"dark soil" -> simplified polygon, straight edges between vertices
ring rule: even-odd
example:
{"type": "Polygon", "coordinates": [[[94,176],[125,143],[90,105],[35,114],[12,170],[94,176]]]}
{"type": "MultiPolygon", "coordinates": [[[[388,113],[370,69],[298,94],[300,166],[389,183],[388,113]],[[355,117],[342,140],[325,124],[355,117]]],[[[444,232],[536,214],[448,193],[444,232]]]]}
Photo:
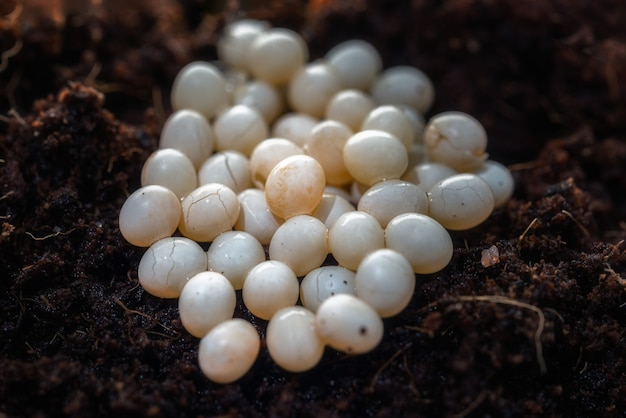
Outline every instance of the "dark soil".
{"type": "MultiPolygon", "coordinates": [[[[210,7],[211,1],[103,1],[114,8],[86,15],[79,2],[8,0],[0,4],[0,91],[0,225],[0,416],[493,416],[626,417],[626,136],[626,3],[621,0],[575,1],[565,0],[431,1],[251,1],[210,7]],[[192,59],[215,59],[215,40],[227,20],[246,15],[298,30],[309,40],[313,59],[341,40],[358,37],[377,45],[387,65],[417,65],[432,77],[438,94],[433,112],[456,109],[476,115],[490,133],[490,157],[509,164],[518,185],[513,200],[478,228],[453,235],[456,250],[451,264],[438,274],[420,277],[415,297],[405,312],[387,321],[383,343],[371,354],[352,357],[327,350],[321,364],[311,372],[291,375],[275,366],[264,348],[251,372],[233,385],[214,385],[200,373],[196,359],[198,340],[183,331],[174,301],[159,300],[142,291],[135,272],[143,250],[125,243],[117,228],[117,215],[126,196],[139,186],[140,165],[156,146],[161,125],[169,111],[167,94],[177,70],[192,59]],[[495,246],[499,254],[490,258],[484,251],[495,246]]],[[[241,305],[236,314],[251,319],[263,335],[265,322],[252,319],[241,305]]]]}

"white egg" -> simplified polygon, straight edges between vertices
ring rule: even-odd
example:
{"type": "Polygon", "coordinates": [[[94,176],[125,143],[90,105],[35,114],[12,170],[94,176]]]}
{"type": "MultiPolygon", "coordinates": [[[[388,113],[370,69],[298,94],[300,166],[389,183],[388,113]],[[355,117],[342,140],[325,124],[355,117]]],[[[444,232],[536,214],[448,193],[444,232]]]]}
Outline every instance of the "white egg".
{"type": "Polygon", "coordinates": [[[282,219],[273,214],[266,202],[265,195],[262,190],[254,189],[246,189],[238,195],[241,208],[239,216],[235,224],[235,230],[244,231],[252,235],[263,245],[268,245],[275,232],[283,221],[282,219]]]}
{"type": "Polygon", "coordinates": [[[207,62],[196,61],[188,64],[180,70],[175,79],[172,88],[171,94],[172,108],[176,111],[184,109],[190,109],[199,112],[208,119],[212,117],[228,103],[228,96],[225,79],[217,67],[207,62]]]}
{"type": "Polygon", "coordinates": [[[235,291],[228,279],[221,274],[215,272],[205,271],[195,275],[184,285],[179,298],[178,305],[181,321],[185,329],[192,335],[199,338],[203,337],[215,326],[227,320],[232,318],[236,305],[236,296],[235,291]]]}
{"type": "Polygon", "coordinates": [[[288,306],[293,306],[297,303],[299,294],[299,282],[294,272],[285,264],[275,260],[269,260],[261,263],[254,267],[248,274],[244,282],[242,290],[243,302],[252,314],[262,319],[268,320],[279,310],[288,306]]]}
{"type": "Polygon", "coordinates": [[[328,298],[336,294],[349,294],[356,295],[355,284],[355,272],[341,266],[327,265],[315,269],[308,273],[302,280],[300,287],[300,297],[302,305],[314,312],[316,311],[321,303],[328,298]]]}
{"type": "Polygon", "coordinates": [[[424,190],[420,187],[412,183],[402,180],[384,180],[374,185],[362,195],[357,206],[359,211],[365,212],[373,216],[380,224],[384,228],[393,217],[405,213],[428,213],[428,197],[424,190]]]}
{"type": "Polygon", "coordinates": [[[214,382],[224,384],[233,382],[245,375],[255,362],[260,349],[260,338],[255,328],[245,320],[236,318],[223,322],[215,327],[201,339],[198,351],[198,359],[200,367],[205,376],[214,382]]]}
{"type": "Polygon", "coordinates": [[[385,246],[384,235],[383,229],[378,221],[372,216],[367,213],[359,211],[348,212],[340,216],[329,231],[329,245],[331,253],[337,262],[342,266],[352,270],[356,270],[363,258],[369,253],[385,246]]]}
{"type": "Polygon", "coordinates": [[[326,299],[319,307],[316,313],[316,328],[321,339],[328,345],[337,350],[350,354],[361,354],[373,350],[380,342],[383,336],[384,324],[378,313],[369,305],[355,296],[348,294],[337,294],[326,299]]]}
{"type": "Polygon", "coordinates": [[[412,298],[416,284],[415,275],[412,267],[408,260],[399,252],[389,249],[381,249],[368,254],[359,265],[356,272],[355,281],[356,295],[378,312],[380,316],[384,318],[396,315],[406,308],[412,298]]]}
{"type": "Polygon", "coordinates": [[[141,258],[138,267],[138,278],[141,285],[146,291],[154,296],[164,298],[177,298],[188,279],[203,271],[207,271],[207,261],[206,254],[200,245],[189,239],[182,237],[168,237],[160,240],[151,245],[141,258]]]}
{"type": "Polygon", "coordinates": [[[266,333],[266,343],[270,355],[277,365],[290,372],[302,372],[313,368],[320,360],[324,351],[324,344],[316,332],[315,321],[315,314],[305,308],[298,306],[284,308],[276,312],[269,321],[266,333]]]}
{"type": "Polygon", "coordinates": [[[223,275],[229,280],[235,290],[241,289],[244,281],[249,271],[257,265],[265,260],[265,252],[262,246],[256,238],[247,232],[237,231],[227,231],[217,236],[207,251],[208,269],[223,275]]]}

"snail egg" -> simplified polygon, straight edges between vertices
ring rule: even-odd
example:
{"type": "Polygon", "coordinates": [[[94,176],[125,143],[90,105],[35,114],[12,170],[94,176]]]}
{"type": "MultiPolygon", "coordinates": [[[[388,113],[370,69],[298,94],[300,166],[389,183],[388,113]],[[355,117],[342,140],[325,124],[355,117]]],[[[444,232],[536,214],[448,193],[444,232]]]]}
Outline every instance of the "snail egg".
{"type": "Polygon", "coordinates": [[[175,111],[183,109],[191,109],[200,113],[208,119],[212,118],[220,109],[227,105],[228,101],[228,94],[226,88],[226,83],[222,74],[215,66],[207,62],[196,61],[188,64],[180,70],[175,79],[172,87],[171,94],[172,107],[175,111]]]}
{"type": "Polygon", "coordinates": [[[199,169],[197,177],[200,185],[211,183],[219,183],[227,186],[236,193],[243,191],[251,186],[251,176],[250,163],[247,157],[241,153],[236,151],[222,151],[214,154],[205,161],[199,169]]]}
{"type": "Polygon", "coordinates": [[[267,347],[270,355],[277,365],[290,372],[302,372],[313,368],[320,360],[324,351],[324,344],[316,332],[315,323],[315,314],[305,308],[297,306],[283,308],[274,314],[267,325],[266,338],[267,347]]]}
{"type": "Polygon", "coordinates": [[[427,75],[420,70],[416,68],[408,66],[395,66],[385,70],[376,77],[371,86],[371,94],[375,101],[380,104],[405,105],[412,107],[419,113],[424,114],[430,109],[434,100],[434,87],[427,75]]]}
{"type": "Polygon", "coordinates": [[[307,65],[302,68],[294,75],[289,84],[287,94],[287,98],[291,108],[299,112],[310,115],[317,118],[323,116],[327,105],[332,96],[342,89],[342,85],[339,76],[334,72],[333,68],[322,62],[315,62],[307,65]]]}
{"type": "Polygon", "coordinates": [[[203,337],[215,326],[233,317],[236,304],[236,294],[229,280],[221,274],[215,272],[205,271],[194,276],[184,285],[179,298],[178,305],[181,321],[185,329],[192,335],[199,338],[203,337]]]}
{"type": "Polygon", "coordinates": [[[119,213],[119,228],[122,235],[129,243],[139,247],[148,247],[158,240],[172,235],[175,231],[181,216],[181,205],[178,197],[168,188],[157,185],[149,185],[140,188],[131,194],[124,203],[119,213]]]}
{"type": "Polygon", "coordinates": [[[429,157],[431,161],[445,164],[460,172],[475,170],[489,157],[486,152],[487,142],[487,135],[481,123],[470,115],[460,112],[445,112],[434,116],[429,120],[424,133],[424,142],[429,157]]]}
{"type": "Polygon", "coordinates": [[[398,138],[386,132],[378,130],[365,130],[357,133],[350,137],[344,146],[344,164],[351,175],[359,182],[370,186],[382,180],[398,178],[405,172],[408,164],[408,157],[407,150],[398,138]]]}
{"type": "Polygon", "coordinates": [[[449,177],[437,183],[429,192],[429,214],[446,228],[450,230],[465,230],[475,227],[487,219],[494,209],[494,197],[490,187],[485,181],[476,175],[465,173],[449,177]]]}
{"type": "Polygon", "coordinates": [[[336,350],[351,354],[361,354],[373,350],[380,342],[383,336],[384,328],[383,321],[377,312],[365,302],[350,294],[337,294],[326,299],[319,307],[316,313],[316,325],[318,334],[324,342],[336,350]]]}
{"type": "Polygon", "coordinates": [[[273,168],[268,176],[265,186],[265,194],[268,206],[274,214],[284,219],[303,214],[311,214],[321,201],[326,181],[323,167],[313,158],[305,155],[294,155],[281,161],[273,168]]]}
{"type": "Polygon", "coordinates": [[[358,204],[358,210],[365,212],[373,216],[380,224],[384,228],[393,217],[405,213],[428,213],[428,197],[421,187],[406,181],[400,180],[387,180],[377,183],[365,192],[361,197],[358,204]]]}
{"type": "Polygon", "coordinates": [[[248,54],[248,68],[254,78],[262,80],[272,84],[286,84],[291,78],[305,63],[308,59],[308,48],[305,42],[299,34],[290,30],[281,28],[272,28],[256,36],[250,47],[248,54]]]}
{"type": "Polygon", "coordinates": [[[385,230],[385,237],[386,247],[404,255],[411,264],[414,272],[420,274],[429,274],[442,270],[450,262],[453,252],[453,245],[451,237],[445,228],[435,220],[425,214],[409,213],[396,216],[389,222],[385,230]]]}
{"type": "Polygon", "coordinates": [[[383,229],[377,220],[372,216],[364,212],[356,211],[346,213],[339,217],[329,232],[329,245],[331,253],[337,262],[342,266],[352,270],[356,270],[363,258],[369,253],[385,246],[383,229]]]}
{"type": "Polygon", "coordinates": [[[382,67],[382,60],[377,50],[370,44],[361,40],[350,40],[339,44],[328,51],[324,58],[328,63],[339,75],[343,85],[347,88],[366,90],[380,71],[382,67]]]}
{"type": "Polygon", "coordinates": [[[248,71],[248,57],[250,46],[256,37],[261,33],[269,29],[270,26],[268,22],[250,19],[242,19],[229,24],[225,28],[217,43],[217,51],[219,59],[230,68],[248,71]]]}
{"type": "Polygon", "coordinates": [[[205,376],[214,382],[224,384],[233,382],[245,375],[255,362],[260,350],[260,338],[255,328],[248,322],[242,319],[236,318],[228,320],[217,325],[202,338],[199,345],[198,354],[199,365],[205,376]]]}
{"type": "Polygon", "coordinates": [[[220,114],[214,122],[215,142],[216,149],[220,151],[229,150],[233,150],[238,151],[247,156],[249,156],[256,145],[268,137],[268,127],[266,122],[258,111],[248,106],[242,105],[235,105],[220,114]]]}
{"type": "Polygon", "coordinates": [[[346,90],[342,90],[335,94],[328,102],[325,112],[325,118],[329,120],[334,120],[342,123],[349,127],[354,132],[360,130],[363,121],[367,116],[376,106],[373,100],[365,93],[359,90],[351,89],[346,90]]]}
{"type": "Polygon", "coordinates": [[[355,273],[347,268],[339,266],[327,265],[315,269],[308,273],[302,280],[300,287],[300,297],[302,305],[314,312],[316,311],[321,303],[328,298],[336,294],[349,294],[356,295],[355,284],[355,273]]]}
{"type": "Polygon", "coordinates": [[[196,168],[200,166],[213,152],[213,142],[214,140],[212,128],[206,118],[201,114],[195,111],[187,109],[183,109],[176,112],[169,116],[164,125],[161,134],[159,142],[159,148],[171,148],[179,150],[188,157],[196,168]]]}
{"type": "Polygon", "coordinates": [[[257,188],[264,189],[267,177],[276,164],[289,156],[305,154],[303,149],[290,140],[281,138],[270,138],[264,140],[255,147],[250,157],[250,168],[252,181],[257,188]]]}
{"type": "Polygon", "coordinates": [[[327,184],[334,186],[342,186],[350,183],[354,179],[345,166],[343,156],[343,150],[346,142],[354,133],[345,125],[339,122],[328,120],[318,124],[312,129],[310,137],[306,143],[304,149],[305,153],[314,158],[320,163],[324,170],[327,184]]]}
{"type": "MultiPolygon", "coordinates": [[[[331,228],[339,217],[345,213],[355,211],[356,209],[346,198],[336,194],[325,192],[322,197],[322,200],[315,210],[312,215],[324,223],[329,228],[331,228]]],[[[327,187],[325,191],[329,191],[327,187]]]]}
{"type": "Polygon", "coordinates": [[[252,235],[263,245],[269,244],[273,235],[283,221],[272,213],[267,204],[264,191],[256,189],[246,189],[238,195],[241,209],[240,214],[235,225],[235,230],[244,231],[252,235]]]}
{"type": "Polygon", "coordinates": [[[297,303],[299,294],[299,283],[295,274],[291,268],[285,264],[275,260],[269,260],[258,264],[249,272],[243,284],[242,293],[243,302],[252,314],[264,320],[269,320],[279,309],[289,306],[293,306],[297,303]]]}
{"type": "Polygon", "coordinates": [[[410,150],[411,146],[414,142],[415,134],[413,127],[409,119],[401,109],[395,106],[388,105],[384,105],[375,108],[368,114],[362,123],[360,130],[379,130],[387,132],[393,135],[400,140],[407,150],[410,150]]]}
{"type": "Polygon", "coordinates": [[[196,171],[190,159],[180,151],[168,148],[154,151],[146,161],[143,166],[141,174],[141,185],[160,185],[166,187],[176,194],[178,198],[182,198],[197,187],[196,171]]]}
{"type": "Polygon", "coordinates": [[[289,266],[297,276],[303,276],[315,268],[319,267],[324,261],[328,254],[328,228],[318,219],[312,216],[306,215],[300,215],[288,219],[277,229],[272,238],[269,247],[269,255],[270,259],[282,262],[289,266]]]}
{"type": "Polygon", "coordinates": [[[403,178],[405,180],[418,185],[426,192],[431,190],[436,183],[444,179],[459,173],[445,164],[430,162],[426,162],[417,165],[411,169],[407,170],[403,178]]]}
{"type": "Polygon", "coordinates": [[[393,316],[401,312],[409,303],[415,290],[416,282],[412,266],[404,256],[398,252],[390,249],[381,249],[368,254],[359,265],[355,277],[356,295],[378,312],[380,316],[384,318],[393,316]]]}
{"type": "Polygon", "coordinates": [[[496,208],[501,207],[509,200],[513,193],[514,189],[514,180],[510,171],[503,165],[495,161],[486,160],[474,173],[485,181],[490,187],[494,196],[494,205],[496,208]]]}
{"type": "Polygon", "coordinates": [[[316,124],[320,122],[318,119],[305,114],[292,112],[293,113],[287,113],[277,119],[273,125],[271,133],[272,137],[288,139],[297,145],[303,147],[310,137],[311,131],[316,124]]]}
{"type": "Polygon", "coordinates": [[[282,112],[285,106],[282,95],[276,87],[268,83],[258,80],[252,80],[236,88],[233,94],[234,105],[245,105],[255,109],[259,112],[268,124],[273,122],[282,112]]]}
{"type": "Polygon", "coordinates": [[[207,261],[206,254],[200,245],[189,239],[182,237],[169,237],[155,242],[143,255],[138,266],[138,278],[141,285],[146,291],[154,296],[162,298],[174,298],[179,297],[181,291],[188,279],[203,271],[207,271],[207,261]]]}
{"type": "Polygon", "coordinates": [[[231,229],[237,220],[240,212],[240,204],[236,194],[228,187],[218,183],[209,183],[196,189],[184,198],[181,203],[182,209],[182,215],[180,219],[179,230],[185,236],[199,242],[211,242],[221,233],[231,229]]]}
{"type": "Polygon", "coordinates": [[[265,260],[265,252],[262,246],[255,237],[246,232],[238,231],[228,231],[219,235],[212,243],[207,252],[208,264],[208,269],[219,273],[225,276],[230,282],[236,291],[241,289],[244,281],[249,271],[255,266],[265,260]]]}

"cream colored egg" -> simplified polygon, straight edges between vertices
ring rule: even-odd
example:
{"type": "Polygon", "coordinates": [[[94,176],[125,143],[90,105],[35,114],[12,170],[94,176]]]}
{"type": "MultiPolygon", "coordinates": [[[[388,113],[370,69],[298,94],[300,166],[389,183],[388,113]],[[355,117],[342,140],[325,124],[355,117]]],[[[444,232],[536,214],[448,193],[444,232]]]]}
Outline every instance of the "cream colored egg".
{"type": "Polygon", "coordinates": [[[185,329],[192,335],[199,338],[203,337],[215,326],[233,317],[236,304],[236,294],[229,280],[220,273],[205,271],[194,276],[184,285],[179,298],[178,305],[181,321],[185,329]]]}
{"type": "Polygon", "coordinates": [[[404,174],[402,179],[418,185],[425,191],[430,191],[434,185],[440,181],[459,173],[450,167],[444,164],[432,162],[425,162],[415,166],[404,174]]]}
{"type": "Polygon", "coordinates": [[[251,19],[243,19],[228,24],[225,28],[217,43],[217,51],[219,59],[230,68],[248,71],[248,57],[250,46],[256,37],[261,33],[271,28],[268,22],[251,19]]]}
{"type": "Polygon", "coordinates": [[[200,341],[198,352],[199,365],[204,375],[214,382],[224,384],[233,382],[244,376],[255,362],[260,350],[260,338],[255,328],[248,322],[242,319],[236,318],[221,323],[215,327],[206,335],[200,341]]]}
{"type": "Polygon", "coordinates": [[[247,232],[239,231],[228,231],[219,235],[212,243],[207,252],[208,266],[209,270],[220,273],[228,279],[235,290],[241,289],[248,272],[258,264],[266,260],[265,251],[263,247],[256,238],[247,232]]]}
{"type": "Polygon", "coordinates": [[[288,139],[297,145],[303,147],[310,137],[311,131],[316,124],[320,122],[318,119],[308,115],[300,113],[290,112],[279,117],[275,122],[272,128],[271,133],[272,137],[288,139]]]}
{"type": "Polygon", "coordinates": [[[408,157],[407,150],[398,138],[386,132],[377,130],[369,130],[359,132],[350,137],[344,147],[344,163],[347,169],[356,181],[370,186],[382,180],[399,178],[406,170],[408,163],[408,157]]]}
{"type": "Polygon", "coordinates": [[[371,95],[378,104],[405,105],[412,107],[419,113],[424,114],[430,109],[434,100],[434,87],[427,75],[417,68],[408,66],[395,66],[387,69],[377,76],[371,86],[371,95]]]}
{"type": "Polygon", "coordinates": [[[247,157],[238,151],[223,151],[214,154],[206,160],[198,170],[198,181],[200,185],[211,183],[219,183],[227,186],[236,193],[240,192],[251,187],[251,174],[250,163],[247,157]]]}
{"type": "Polygon", "coordinates": [[[386,318],[396,315],[405,309],[411,300],[416,286],[415,274],[409,261],[399,252],[389,249],[379,249],[367,255],[358,266],[355,277],[356,295],[362,300],[376,310],[381,317],[386,318]]]}
{"type": "Polygon", "coordinates": [[[233,150],[249,156],[254,148],[268,136],[268,127],[266,122],[258,111],[250,107],[242,105],[236,105],[221,113],[214,122],[215,142],[215,148],[219,151],[233,150]]]}
{"type": "Polygon", "coordinates": [[[407,150],[410,150],[415,138],[415,133],[412,124],[404,112],[398,107],[390,105],[383,105],[375,108],[369,113],[363,121],[360,130],[379,130],[387,132],[393,135],[401,141],[407,150]]]}
{"type": "Polygon", "coordinates": [[[453,250],[453,245],[451,237],[445,228],[435,220],[427,215],[414,213],[401,214],[391,220],[385,229],[385,237],[386,247],[402,254],[411,264],[414,272],[420,274],[429,274],[437,272],[446,267],[452,258],[453,250]]]}
{"type": "Polygon", "coordinates": [[[303,67],[308,58],[308,48],[305,42],[300,35],[290,30],[281,28],[272,28],[262,33],[254,39],[248,54],[248,67],[254,78],[262,80],[272,84],[282,85],[287,83],[298,70],[303,67]]]}
{"type": "Polygon", "coordinates": [[[129,243],[139,247],[148,247],[158,240],[172,235],[175,231],[181,216],[181,205],[178,197],[168,188],[157,185],[148,185],[137,190],[128,197],[121,208],[119,216],[119,228],[122,235],[129,243]]]}
{"type": "Polygon", "coordinates": [[[283,220],[272,213],[266,201],[264,191],[256,189],[246,189],[238,195],[241,207],[240,214],[235,225],[235,230],[244,231],[252,235],[263,245],[268,245],[275,232],[283,221],[283,220]]]}
{"type": "Polygon", "coordinates": [[[329,120],[334,120],[342,123],[349,127],[352,131],[356,132],[360,129],[363,122],[367,116],[376,106],[372,98],[362,91],[354,89],[348,89],[337,92],[329,101],[325,110],[325,118],[329,120]]]}
{"type": "Polygon", "coordinates": [[[281,138],[269,138],[258,144],[254,149],[250,157],[250,168],[252,181],[257,188],[264,189],[267,177],[276,164],[288,157],[295,155],[300,155],[304,154],[303,149],[290,140],[281,138]]]}
{"type": "Polygon", "coordinates": [[[328,120],[318,124],[312,129],[310,137],[304,146],[304,150],[306,154],[316,159],[322,166],[324,170],[327,184],[334,186],[342,186],[350,183],[354,179],[345,166],[343,156],[344,146],[353,133],[347,126],[339,122],[328,120]]]}
{"type": "Polygon", "coordinates": [[[270,355],[277,365],[290,372],[301,372],[311,369],[320,361],[324,351],[324,344],[316,332],[315,323],[315,314],[303,307],[294,306],[284,308],[275,313],[270,320],[267,327],[266,336],[267,347],[270,355]]]}
{"type": "Polygon", "coordinates": [[[195,61],[182,68],[175,78],[172,88],[171,95],[172,107],[174,111],[185,109],[190,109],[199,112],[209,120],[228,103],[228,94],[226,90],[226,84],[223,76],[217,67],[207,62],[195,61]]]}
{"type": "Polygon", "coordinates": [[[434,116],[429,120],[424,133],[424,142],[430,160],[447,165],[460,172],[476,170],[489,156],[486,152],[487,142],[487,135],[483,127],[478,120],[467,114],[460,112],[445,112],[434,116]]]}
{"type": "Polygon", "coordinates": [[[252,314],[262,319],[268,320],[279,310],[289,306],[293,306],[297,303],[299,294],[299,282],[294,272],[284,263],[274,260],[269,260],[261,263],[254,267],[248,274],[243,284],[242,293],[243,302],[252,314]]]}
{"type": "Polygon", "coordinates": [[[199,242],[211,242],[221,233],[232,229],[240,214],[240,204],[236,194],[228,187],[218,183],[210,183],[199,187],[184,198],[181,203],[182,211],[179,227],[180,232],[185,236],[199,242]]]}
{"type": "Polygon", "coordinates": [[[368,89],[373,80],[380,71],[382,67],[382,60],[377,50],[370,44],[361,40],[350,40],[339,44],[334,47],[326,54],[324,58],[335,70],[338,73],[345,88],[351,88],[363,90],[368,89]]]}
{"type": "Polygon", "coordinates": [[[288,103],[295,111],[319,118],[323,116],[328,103],[335,94],[343,88],[341,81],[338,75],[332,68],[323,62],[319,61],[308,64],[296,72],[290,81],[287,93],[288,103]]]}
{"type": "Polygon", "coordinates": [[[164,298],[177,298],[188,279],[207,269],[207,263],[206,254],[200,245],[189,239],[182,237],[168,237],[155,242],[143,255],[138,266],[138,278],[141,285],[146,291],[154,296],[164,298]]]}
{"type": "Polygon", "coordinates": [[[321,303],[328,298],[336,294],[349,294],[356,295],[355,282],[355,274],[352,270],[339,266],[327,265],[315,269],[308,273],[302,280],[300,288],[300,297],[302,305],[314,312],[316,311],[321,303]]]}
{"type": "Polygon", "coordinates": [[[295,155],[284,159],[275,166],[268,176],[265,186],[265,197],[270,210],[278,217],[285,219],[304,214],[311,214],[321,201],[326,181],[323,168],[314,158],[303,155],[295,155]]]}
{"type": "Polygon", "coordinates": [[[358,210],[365,212],[373,216],[380,224],[384,228],[393,217],[404,213],[417,213],[428,214],[428,198],[426,192],[420,187],[412,183],[402,180],[386,180],[377,183],[365,192],[360,199],[358,205],[358,210]]]}
{"type": "Polygon", "coordinates": [[[255,109],[260,113],[268,124],[272,123],[283,111],[285,107],[285,101],[281,92],[274,86],[268,83],[258,80],[251,80],[239,86],[234,90],[233,97],[234,104],[239,105],[245,105],[255,109]]]}
{"type": "Polygon", "coordinates": [[[277,229],[272,238],[269,247],[269,255],[270,259],[279,261],[289,266],[297,276],[303,276],[323,263],[329,252],[328,243],[328,228],[318,219],[309,215],[298,215],[288,219],[277,229]]]}
{"type": "Polygon", "coordinates": [[[485,181],[490,187],[494,196],[494,206],[497,208],[501,207],[506,204],[513,194],[514,188],[514,180],[512,175],[508,168],[496,161],[486,160],[474,173],[485,181]]]}
{"type": "Polygon", "coordinates": [[[175,112],[169,116],[164,125],[160,136],[159,145],[160,148],[171,148],[179,150],[188,157],[196,168],[200,166],[213,152],[214,137],[212,128],[206,118],[201,114],[195,111],[187,109],[183,109],[175,112]]]}
{"type": "Polygon", "coordinates": [[[344,196],[333,193],[328,193],[328,187],[327,187],[320,203],[315,210],[312,215],[324,223],[329,228],[331,228],[339,217],[345,213],[354,211],[357,209],[344,196]]]}
{"type": "Polygon", "coordinates": [[[493,193],[489,185],[481,178],[474,174],[465,173],[449,177],[437,183],[429,192],[429,214],[446,228],[452,230],[465,230],[475,227],[487,219],[493,211],[495,202],[493,193]]]}
{"type": "Polygon", "coordinates": [[[316,328],[321,339],[332,348],[350,354],[362,354],[373,350],[382,340],[384,329],[383,321],[377,312],[365,302],[352,295],[346,294],[337,294],[326,299],[319,307],[316,313],[316,328]]]}
{"type": "Polygon", "coordinates": [[[377,220],[372,216],[364,212],[356,211],[352,212],[348,212],[340,216],[329,231],[329,243],[330,251],[338,263],[342,266],[352,270],[356,270],[363,258],[371,252],[384,247],[385,245],[383,229],[377,220]]]}
{"type": "Polygon", "coordinates": [[[144,164],[141,174],[141,186],[154,185],[161,185],[173,191],[180,199],[197,187],[196,171],[190,159],[180,151],[173,149],[159,149],[152,153],[144,164]]]}

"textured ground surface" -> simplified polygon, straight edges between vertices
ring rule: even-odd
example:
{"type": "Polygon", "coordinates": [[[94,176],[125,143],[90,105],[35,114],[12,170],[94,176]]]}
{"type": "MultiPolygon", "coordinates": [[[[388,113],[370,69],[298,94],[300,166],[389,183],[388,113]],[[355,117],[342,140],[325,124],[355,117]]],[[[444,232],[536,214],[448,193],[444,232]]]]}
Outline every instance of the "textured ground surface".
{"type": "MultiPolygon", "coordinates": [[[[433,112],[456,109],[474,114],[489,131],[491,156],[510,165],[518,185],[513,200],[479,228],[453,235],[456,249],[452,263],[442,272],[419,278],[416,294],[407,311],[387,321],[384,342],[371,354],[352,358],[329,350],[314,371],[293,375],[276,368],[264,348],[251,372],[235,384],[223,386],[208,382],[196,367],[197,340],[183,331],[174,301],[163,301],[146,294],[137,283],[136,268],[143,251],[126,244],[117,230],[117,214],[127,194],[137,188],[142,162],[155,147],[160,128],[169,110],[167,92],[178,69],[191,59],[214,59],[216,36],[227,20],[243,15],[233,2],[225,9],[203,7],[201,2],[116,2],[116,11],[65,19],[50,8],[43,12],[4,1],[0,7],[0,94],[0,416],[230,416],[327,416],[626,416],[626,198],[626,4],[621,1],[444,1],[329,1],[247,2],[246,14],[300,31],[309,41],[314,59],[341,40],[360,37],[379,47],[386,65],[415,64],[432,77],[438,96],[433,112]],[[482,254],[494,245],[499,255],[490,260],[482,254]]],[[[264,331],[265,323],[238,312],[264,331]]]]}

